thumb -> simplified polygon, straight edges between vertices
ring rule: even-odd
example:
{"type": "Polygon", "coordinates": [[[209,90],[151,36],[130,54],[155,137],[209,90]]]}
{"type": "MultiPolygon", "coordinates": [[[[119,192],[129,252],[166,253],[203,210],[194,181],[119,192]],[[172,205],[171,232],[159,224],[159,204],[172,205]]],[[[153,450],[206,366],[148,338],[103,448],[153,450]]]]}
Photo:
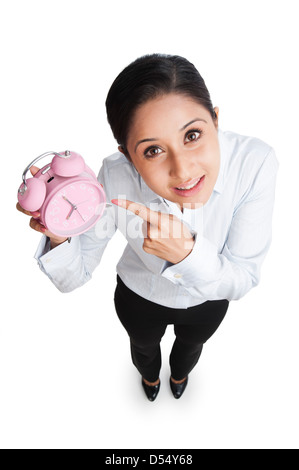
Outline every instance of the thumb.
{"type": "Polygon", "coordinates": [[[34,175],[41,169],[35,166],[32,166],[30,169],[31,174],[34,176],[34,175]]]}

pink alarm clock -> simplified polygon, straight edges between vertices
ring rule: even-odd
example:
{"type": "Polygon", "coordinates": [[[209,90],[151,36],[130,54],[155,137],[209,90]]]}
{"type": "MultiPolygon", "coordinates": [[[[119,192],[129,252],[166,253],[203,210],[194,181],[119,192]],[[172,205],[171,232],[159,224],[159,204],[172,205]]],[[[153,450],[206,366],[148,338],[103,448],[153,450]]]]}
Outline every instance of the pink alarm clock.
{"type": "Polygon", "coordinates": [[[25,169],[22,176],[23,181],[18,191],[18,201],[22,208],[29,211],[40,211],[40,222],[51,232],[60,237],[71,237],[83,233],[95,225],[102,215],[106,205],[106,199],[105,194],[93,171],[86,165],[81,155],[69,150],[62,153],[48,152],[41,155],[31,162],[25,169]],[[26,174],[33,165],[43,157],[54,155],[52,161],[39,170],[32,178],[26,178],[26,174]]]}

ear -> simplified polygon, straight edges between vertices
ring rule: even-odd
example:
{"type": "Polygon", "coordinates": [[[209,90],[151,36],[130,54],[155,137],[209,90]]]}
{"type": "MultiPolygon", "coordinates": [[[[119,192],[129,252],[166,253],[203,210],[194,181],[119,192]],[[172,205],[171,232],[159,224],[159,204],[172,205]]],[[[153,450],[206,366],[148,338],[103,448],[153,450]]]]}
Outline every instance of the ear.
{"type": "Polygon", "coordinates": [[[131,162],[132,162],[131,158],[129,154],[122,146],[118,146],[118,148],[119,152],[120,152],[125,155],[126,158],[131,162]]]}
{"type": "Polygon", "coordinates": [[[219,107],[214,107],[214,111],[216,115],[215,119],[214,117],[214,122],[216,129],[218,129],[218,125],[219,111],[219,107]]]}

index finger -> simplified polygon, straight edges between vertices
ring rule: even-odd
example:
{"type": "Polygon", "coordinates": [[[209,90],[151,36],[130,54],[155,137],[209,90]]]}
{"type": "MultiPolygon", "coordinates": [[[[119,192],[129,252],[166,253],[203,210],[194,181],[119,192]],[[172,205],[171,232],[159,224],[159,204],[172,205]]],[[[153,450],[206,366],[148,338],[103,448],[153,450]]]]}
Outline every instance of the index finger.
{"type": "Polygon", "coordinates": [[[160,213],[152,210],[143,205],[139,203],[133,202],[129,200],[121,199],[112,199],[111,202],[131,212],[140,217],[145,221],[155,225],[158,225],[160,217],[160,213]]]}

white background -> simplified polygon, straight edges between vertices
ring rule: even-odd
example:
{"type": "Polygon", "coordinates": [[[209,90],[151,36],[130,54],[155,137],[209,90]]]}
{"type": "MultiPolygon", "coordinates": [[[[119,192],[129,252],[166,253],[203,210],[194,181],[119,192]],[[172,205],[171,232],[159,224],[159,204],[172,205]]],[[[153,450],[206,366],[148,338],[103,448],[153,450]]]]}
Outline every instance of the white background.
{"type": "Polygon", "coordinates": [[[155,449],[226,448],[298,448],[298,287],[298,144],[298,44],[297,1],[228,1],[172,1],[32,0],[2,0],[0,5],[1,83],[1,199],[2,203],[1,234],[0,415],[0,448],[151,448],[155,449]],[[168,386],[168,356],[173,340],[172,328],[168,329],[162,344],[163,360],[161,393],[154,403],[148,402],[141,388],[139,375],[131,364],[128,338],[114,311],[115,266],[125,246],[125,241],[119,233],[111,241],[91,281],[73,293],[61,294],[39,270],[33,257],[40,235],[28,227],[29,219],[15,210],[16,194],[24,167],[37,156],[49,150],[61,151],[67,147],[82,154],[89,165],[97,172],[103,158],[118,149],[106,120],[104,103],[109,87],[118,73],[138,56],[155,52],[179,54],[193,62],[206,81],[214,105],[220,108],[220,128],[259,137],[275,148],[280,164],[273,228],[273,244],[263,267],[261,284],[238,302],[232,302],[224,323],[207,345],[181,400],[174,400],[168,386]]]}

